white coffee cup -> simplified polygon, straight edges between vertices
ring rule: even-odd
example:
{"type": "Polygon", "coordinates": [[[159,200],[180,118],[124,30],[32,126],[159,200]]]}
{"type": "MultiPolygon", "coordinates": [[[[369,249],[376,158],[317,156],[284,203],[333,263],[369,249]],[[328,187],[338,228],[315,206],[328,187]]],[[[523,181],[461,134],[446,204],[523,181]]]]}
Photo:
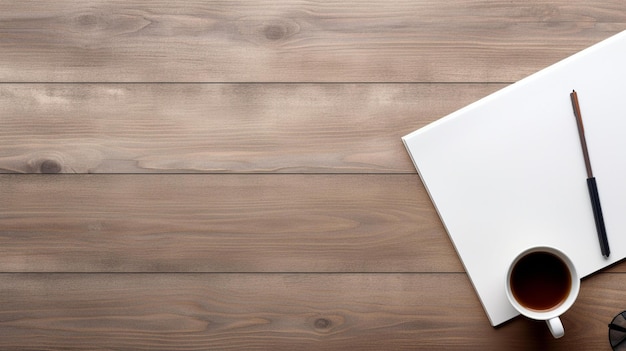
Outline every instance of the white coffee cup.
{"type": "Polygon", "coordinates": [[[519,313],[531,319],[546,321],[548,327],[555,339],[564,336],[564,329],[559,317],[572,306],[578,295],[580,288],[580,279],[570,258],[561,251],[552,247],[542,246],[527,249],[520,253],[510,264],[506,279],[506,291],[509,301],[519,313]]]}

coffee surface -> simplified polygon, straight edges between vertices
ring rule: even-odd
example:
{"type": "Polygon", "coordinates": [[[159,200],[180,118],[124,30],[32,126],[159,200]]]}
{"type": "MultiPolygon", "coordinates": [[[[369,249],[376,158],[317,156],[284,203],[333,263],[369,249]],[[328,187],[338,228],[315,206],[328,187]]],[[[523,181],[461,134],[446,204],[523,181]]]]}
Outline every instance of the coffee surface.
{"type": "Polygon", "coordinates": [[[518,261],[511,272],[510,282],[513,295],[518,302],[523,306],[530,309],[540,311],[549,310],[558,306],[566,299],[571,287],[571,280],[568,268],[562,260],[553,254],[545,252],[534,252],[525,256],[518,261]]]}

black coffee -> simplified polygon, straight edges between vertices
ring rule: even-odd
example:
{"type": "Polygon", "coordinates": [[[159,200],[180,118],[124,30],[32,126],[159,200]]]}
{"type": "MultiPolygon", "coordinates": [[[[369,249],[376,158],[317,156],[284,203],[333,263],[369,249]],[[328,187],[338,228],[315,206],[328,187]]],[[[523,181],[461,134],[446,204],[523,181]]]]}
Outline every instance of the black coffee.
{"type": "Polygon", "coordinates": [[[565,263],[559,258],[551,253],[543,252],[535,252],[527,255],[520,259],[515,265],[511,273],[510,281],[512,294],[520,304],[525,307],[534,310],[548,310],[557,306],[565,300],[571,288],[571,280],[569,270],[565,263]]]}

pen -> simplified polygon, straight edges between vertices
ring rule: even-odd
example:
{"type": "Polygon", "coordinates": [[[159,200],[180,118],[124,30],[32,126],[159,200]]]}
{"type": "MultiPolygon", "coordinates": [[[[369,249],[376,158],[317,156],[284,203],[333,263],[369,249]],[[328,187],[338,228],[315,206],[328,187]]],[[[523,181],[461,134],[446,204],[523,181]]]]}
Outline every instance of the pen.
{"type": "Polygon", "coordinates": [[[583,124],[577,94],[574,89],[570,95],[573,108],[577,123],[578,131],[583,153],[587,175],[587,183],[597,232],[601,250],[603,256],[608,258],[610,252],[600,201],[595,178],[592,171],[585,137],[583,124]]]}

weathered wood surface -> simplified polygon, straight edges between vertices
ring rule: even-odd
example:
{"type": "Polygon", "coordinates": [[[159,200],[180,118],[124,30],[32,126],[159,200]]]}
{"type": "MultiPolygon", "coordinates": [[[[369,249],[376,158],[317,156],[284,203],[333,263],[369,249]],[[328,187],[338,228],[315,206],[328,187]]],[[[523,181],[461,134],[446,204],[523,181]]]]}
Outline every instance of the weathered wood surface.
{"type": "Polygon", "coordinates": [[[623,305],[623,274],[600,274],[584,283],[578,302],[562,317],[567,332],[563,339],[554,340],[544,324],[518,318],[496,329],[490,326],[466,276],[461,273],[437,274],[199,274],[0,274],[0,349],[12,350],[335,350],[357,349],[362,350],[480,350],[608,350],[607,324],[623,305]]]}
{"type": "Polygon", "coordinates": [[[390,82],[513,82],[624,29],[626,22],[623,0],[586,1],[582,0],[536,0],[513,3],[509,1],[385,1],[302,1],[298,0],[194,1],[177,2],[165,1],[54,1],[1,1],[0,9],[0,81],[79,82],[190,82],[390,82]]]}
{"type": "Polygon", "coordinates": [[[623,308],[624,263],[584,280],[579,300],[563,318],[567,336],[554,341],[543,324],[519,319],[492,329],[399,137],[626,28],[626,10],[622,0],[440,1],[158,1],[0,1],[0,173],[81,173],[77,174],[1,174],[0,183],[0,350],[348,350],[609,350],[606,325],[623,308]]]}
{"type": "Polygon", "coordinates": [[[265,175],[166,175],[145,175],[0,175],[3,192],[0,204],[0,266],[4,272],[319,272],[458,272],[463,268],[417,175],[309,175],[303,174],[265,175]]]}
{"type": "Polygon", "coordinates": [[[0,84],[0,108],[2,112],[0,134],[0,171],[31,173],[149,173],[157,172],[352,173],[416,173],[400,138],[410,132],[487,95],[505,86],[501,84],[455,84],[451,85],[411,84],[90,84],[0,84]]]}

